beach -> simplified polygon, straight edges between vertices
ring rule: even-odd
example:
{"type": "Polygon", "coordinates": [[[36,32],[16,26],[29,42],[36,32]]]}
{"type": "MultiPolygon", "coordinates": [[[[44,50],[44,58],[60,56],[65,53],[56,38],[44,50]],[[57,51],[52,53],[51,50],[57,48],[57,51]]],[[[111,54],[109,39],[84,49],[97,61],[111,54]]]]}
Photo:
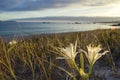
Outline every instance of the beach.
{"type": "MultiPolygon", "coordinates": [[[[40,80],[38,79],[47,80],[65,80],[67,76],[72,80],[72,78],[67,72],[75,74],[74,76],[76,79],[80,79],[81,78],[80,75],[77,74],[76,71],[69,66],[64,59],[57,59],[57,57],[61,56],[61,52],[60,52],[59,48],[64,48],[70,44],[71,43],[75,44],[76,40],[77,42],[77,51],[81,48],[85,50],[88,49],[85,47],[89,44],[93,44],[96,45],[100,44],[103,48],[104,46],[103,50],[109,50],[109,53],[103,57],[98,60],[95,64],[93,70],[91,74],[90,79],[96,79],[101,80],[105,79],[108,80],[111,78],[113,79],[111,80],[116,80],[120,78],[119,73],[120,69],[119,68],[120,65],[119,60],[120,39],[120,30],[118,29],[99,29],[91,31],[77,32],[59,33],[55,34],[37,35],[33,35],[26,38],[21,38],[17,39],[17,37],[8,41],[1,39],[0,40],[0,48],[1,46],[0,52],[1,74],[1,78],[6,79],[10,78],[8,79],[25,80],[40,80]],[[99,71],[100,69],[101,71],[101,72],[99,71]],[[11,44],[10,42],[11,40],[11,44]]],[[[79,55],[78,53],[75,60],[79,67],[80,64],[79,63],[80,60],[79,55]]],[[[88,68],[87,63],[88,65],[88,63],[85,59],[85,68],[88,68]]]]}

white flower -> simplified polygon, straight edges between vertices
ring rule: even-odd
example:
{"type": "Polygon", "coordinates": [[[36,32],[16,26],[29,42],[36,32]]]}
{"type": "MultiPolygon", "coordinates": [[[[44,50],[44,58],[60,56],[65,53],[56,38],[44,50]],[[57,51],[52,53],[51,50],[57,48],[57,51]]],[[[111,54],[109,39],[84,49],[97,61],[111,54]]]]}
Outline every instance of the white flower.
{"type": "Polygon", "coordinates": [[[86,57],[91,65],[91,62],[93,64],[101,57],[110,51],[105,50],[107,51],[105,51],[100,53],[100,52],[102,49],[100,45],[96,46],[90,44],[90,45],[87,46],[88,52],[84,51],[85,50],[80,49],[80,51],[84,52],[86,57]]]}
{"type": "Polygon", "coordinates": [[[15,40],[13,40],[8,43],[11,45],[17,44],[17,41],[15,40]]]}
{"type": "Polygon", "coordinates": [[[69,46],[65,48],[60,48],[62,53],[63,53],[63,56],[65,57],[59,57],[56,59],[73,59],[74,60],[78,52],[76,52],[77,42],[76,40],[75,47],[71,42],[70,46],[69,46]]]}

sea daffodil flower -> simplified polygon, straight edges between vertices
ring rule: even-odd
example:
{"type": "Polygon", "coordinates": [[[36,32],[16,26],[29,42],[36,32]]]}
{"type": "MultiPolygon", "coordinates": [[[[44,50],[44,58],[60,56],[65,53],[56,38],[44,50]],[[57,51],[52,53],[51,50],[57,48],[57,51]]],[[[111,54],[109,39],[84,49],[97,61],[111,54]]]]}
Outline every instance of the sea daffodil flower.
{"type": "Polygon", "coordinates": [[[8,43],[11,45],[17,44],[17,41],[15,40],[13,40],[8,43]]]}
{"type": "Polygon", "coordinates": [[[75,61],[76,55],[79,53],[76,51],[77,45],[77,40],[74,46],[71,42],[70,45],[68,47],[64,48],[60,48],[60,52],[62,52],[62,56],[64,57],[57,57],[57,59],[65,59],[70,67],[73,68],[74,68],[79,71],[79,69],[75,61]]]}
{"type": "Polygon", "coordinates": [[[105,50],[104,52],[99,52],[102,50],[101,45],[95,46],[91,44],[87,46],[88,52],[84,51],[85,50],[80,49],[80,51],[84,52],[86,57],[91,65],[91,62],[93,64],[101,57],[110,51],[105,50]]]}
{"type": "Polygon", "coordinates": [[[70,46],[69,46],[65,48],[60,48],[61,52],[62,52],[64,57],[59,57],[56,59],[70,59],[74,60],[76,56],[78,53],[77,51],[76,53],[77,42],[77,40],[74,46],[71,42],[70,46]]]}

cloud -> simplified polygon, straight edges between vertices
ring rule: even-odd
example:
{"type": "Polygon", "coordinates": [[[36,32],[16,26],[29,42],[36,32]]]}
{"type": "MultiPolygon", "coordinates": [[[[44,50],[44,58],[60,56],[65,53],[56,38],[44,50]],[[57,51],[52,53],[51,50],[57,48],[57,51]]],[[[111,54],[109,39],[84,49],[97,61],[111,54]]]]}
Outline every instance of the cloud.
{"type": "Polygon", "coordinates": [[[84,5],[91,6],[100,6],[109,5],[109,4],[118,2],[120,0],[85,0],[82,2],[82,5],[86,6],[84,5]]]}
{"type": "Polygon", "coordinates": [[[75,3],[81,1],[79,0],[0,0],[0,10],[5,11],[24,11],[39,10],[51,8],[55,8],[67,6],[67,5],[75,3]]]}
{"type": "MultiPolygon", "coordinates": [[[[58,8],[68,6],[71,4],[75,4],[84,6],[88,5],[86,6],[95,6],[108,4],[112,2],[114,2],[114,0],[0,0],[0,11],[26,11],[41,10],[53,8],[58,8]]],[[[119,0],[115,0],[117,1],[119,0]]]]}

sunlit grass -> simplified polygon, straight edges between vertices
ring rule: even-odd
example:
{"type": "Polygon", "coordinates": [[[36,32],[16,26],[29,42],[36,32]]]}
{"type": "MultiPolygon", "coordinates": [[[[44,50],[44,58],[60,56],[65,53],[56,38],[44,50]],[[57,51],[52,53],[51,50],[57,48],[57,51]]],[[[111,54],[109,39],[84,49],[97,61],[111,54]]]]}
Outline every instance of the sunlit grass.
{"type": "MultiPolygon", "coordinates": [[[[51,34],[36,36],[38,35],[27,37],[28,38],[23,38],[7,41],[9,40],[3,40],[1,37],[0,42],[0,80],[70,80],[74,79],[78,80],[81,79],[81,76],[75,74],[77,73],[76,70],[65,62],[65,60],[59,60],[55,58],[62,56],[59,48],[65,48],[67,45],[68,47],[70,43],[75,43],[77,38],[77,44],[76,51],[81,48],[82,49],[87,50],[86,46],[91,43],[95,45],[101,44],[102,45],[104,50],[108,50],[111,52],[98,60],[101,66],[108,66],[112,68],[115,67],[115,60],[116,62],[119,58],[120,54],[119,55],[120,43],[120,30],[118,29],[114,30],[100,30],[84,32],[65,33],[61,34],[51,34]],[[106,61],[106,64],[103,64],[104,61],[106,61]]],[[[86,65],[88,64],[87,58],[86,57],[84,61],[82,61],[83,55],[85,58],[85,55],[79,54],[77,54],[75,59],[74,59],[77,65],[77,66],[82,68],[86,65]],[[78,63],[84,62],[85,65],[81,64],[78,63]]],[[[93,79],[95,79],[95,77],[90,77],[93,79]]],[[[82,74],[82,70],[80,70],[81,72],[82,74]]]]}

